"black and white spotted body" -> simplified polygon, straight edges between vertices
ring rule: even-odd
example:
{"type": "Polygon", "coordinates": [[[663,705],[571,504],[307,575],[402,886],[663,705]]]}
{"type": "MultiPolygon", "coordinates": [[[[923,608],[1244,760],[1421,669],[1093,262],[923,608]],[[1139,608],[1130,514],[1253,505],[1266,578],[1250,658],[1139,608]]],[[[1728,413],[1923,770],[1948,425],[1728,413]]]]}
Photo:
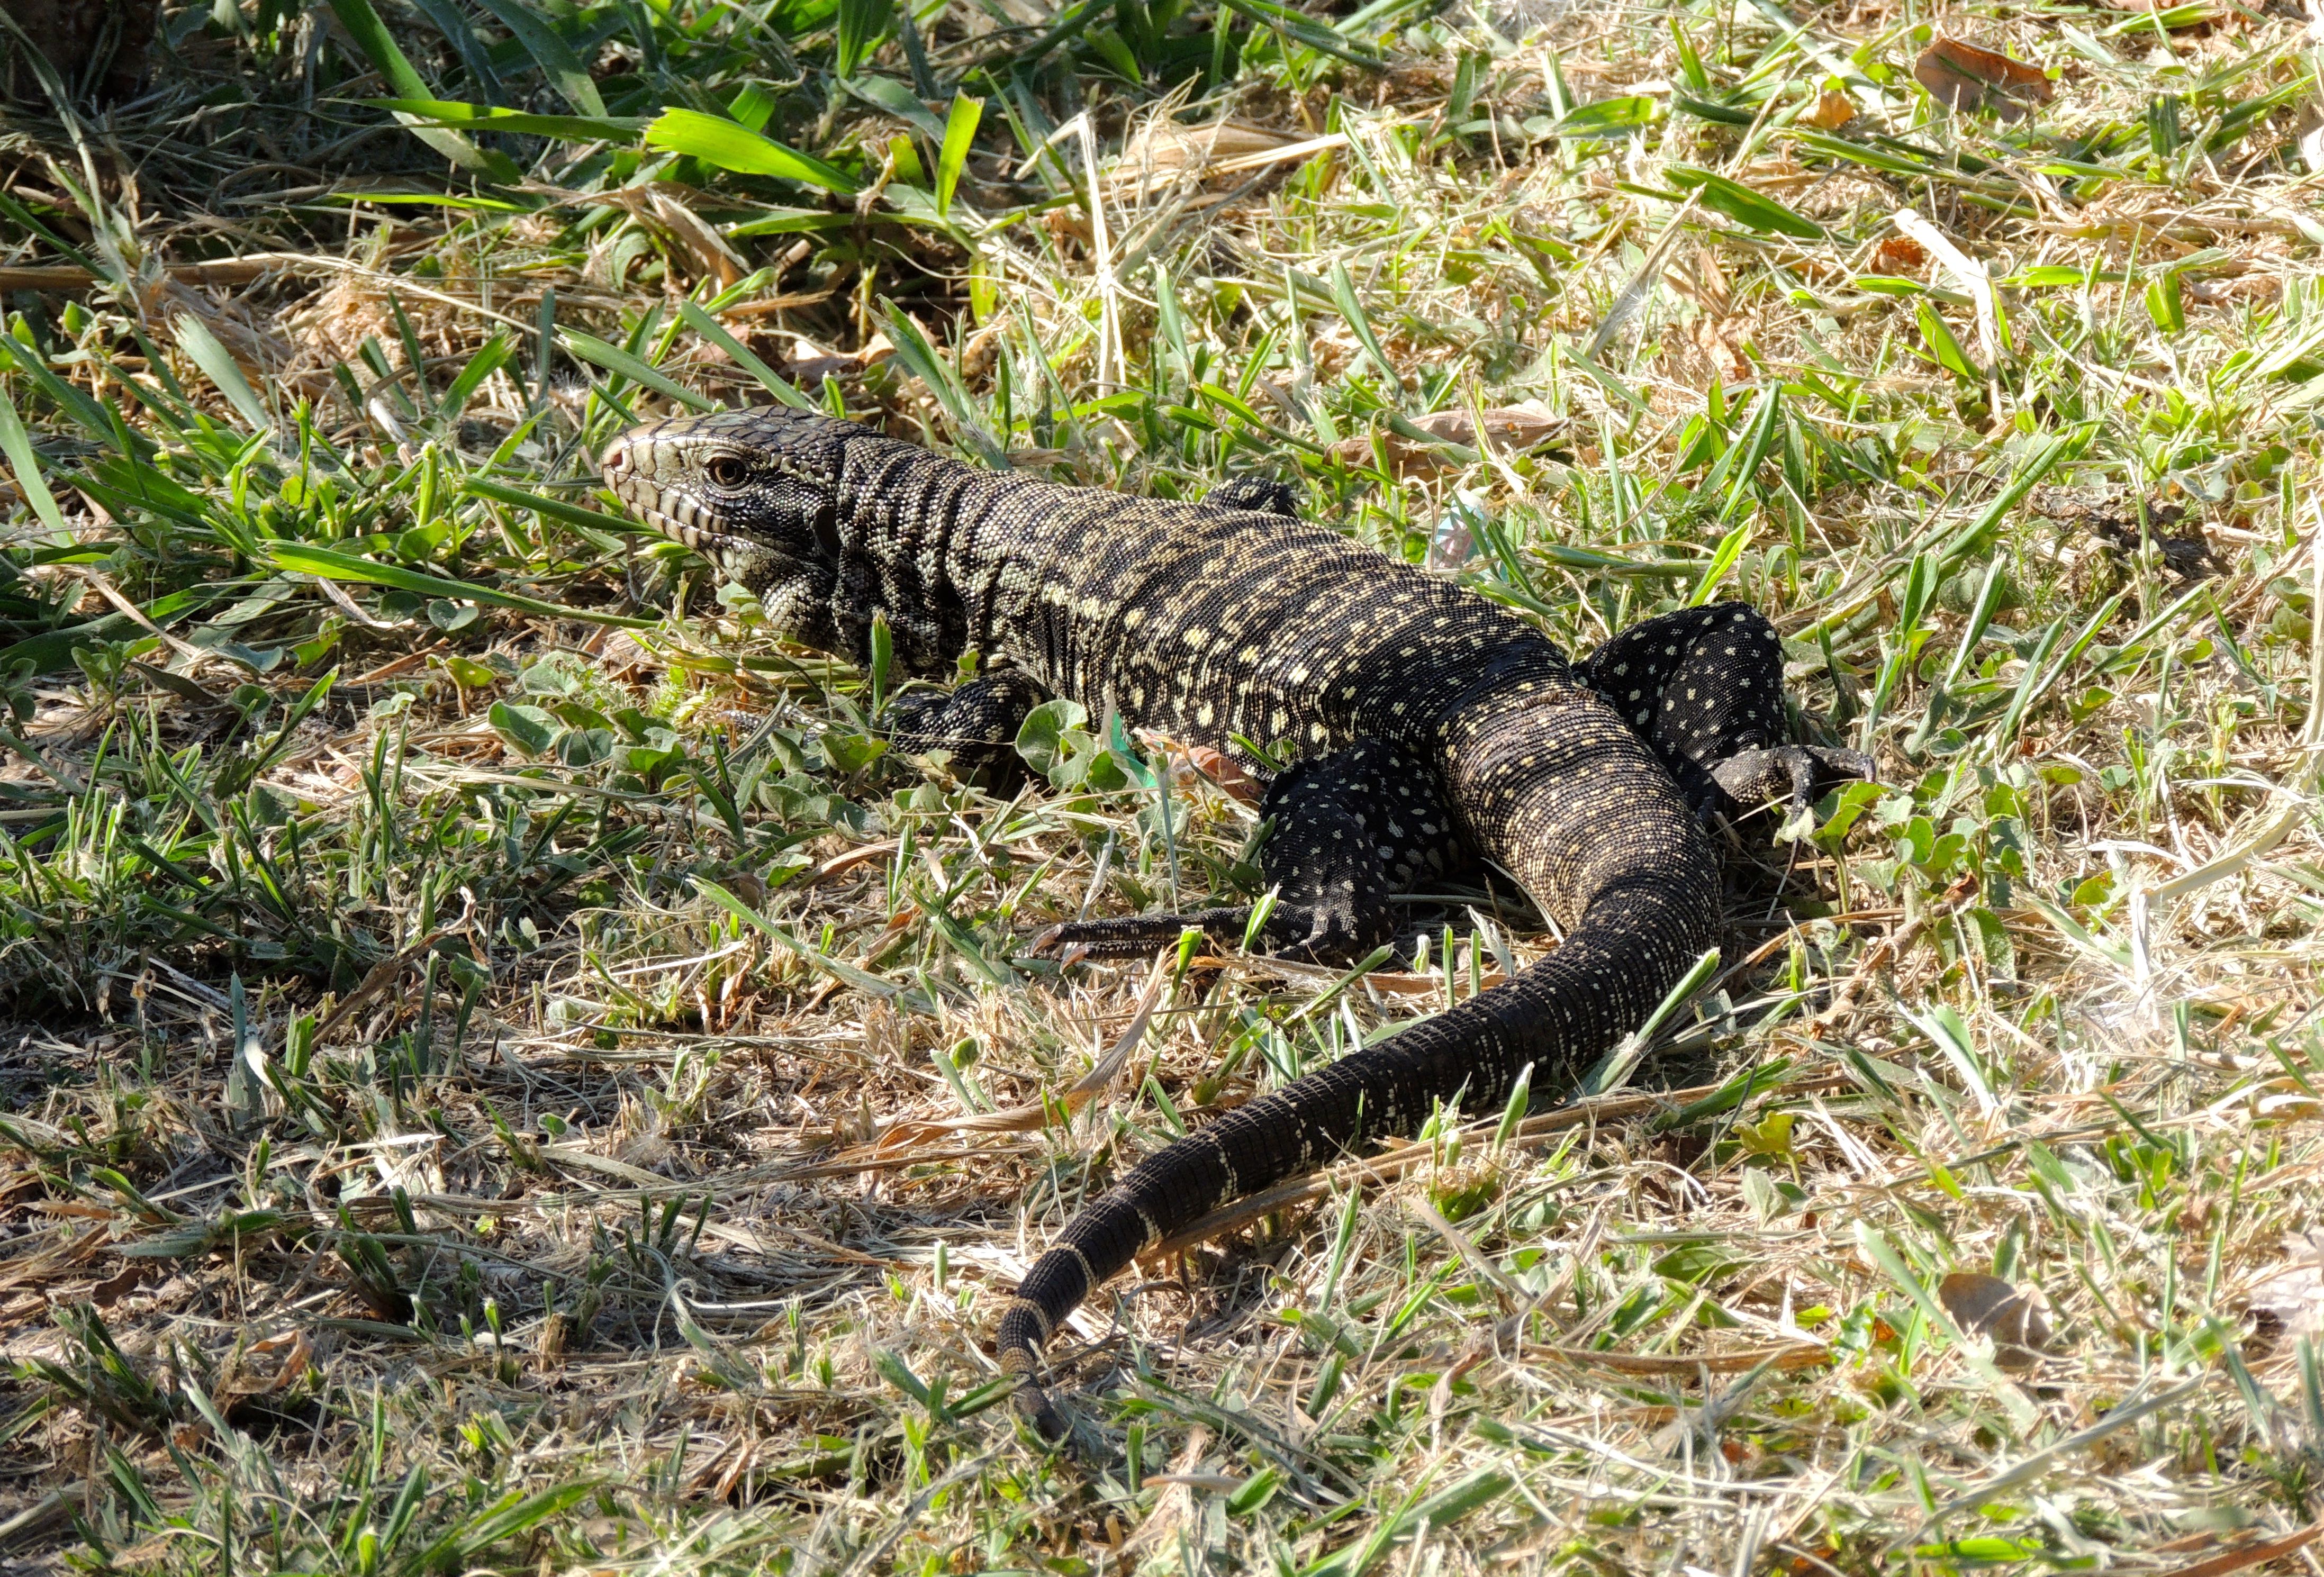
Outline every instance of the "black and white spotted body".
{"type": "MultiPolygon", "coordinates": [[[[1148,1158],[1071,1220],[1003,1313],[996,1342],[1034,1421],[1055,1435],[1062,1421],[1034,1381],[1040,1347],[1065,1315],[1139,1250],[1231,1198],[1305,1170],[1372,1138],[1409,1130],[1445,1100],[1497,1107],[1526,1068],[1541,1089],[1570,1078],[1647,1015],[1711,941],[1718,918],[1718,869],[1697,810],[1746,808],[1770,781],[1812,779],[1819,761],[1788,745],[1774,633],[1757,614],[1733,605],[1688,610],[1624,633],[1579,669],[1536,628],[1480,597],[1293,517],[1286,490],[1242,482],[1200,503],[1139,499],[978,470],[853,424],[809,414],[767,410],[674,420],[633,430],[603,456],[607,483],[632,509],[715,558],[792,638],[863,664],[878,618],[908,674],[949,676],[967,651],[1002,669],[905,720],[908,741],[998,742],[1043,694],[1250,760],[1237,733],[1298,761],[1269,783],[1263,872],[1282,894],[1269,944],[1327,957],[1363,950],[1388,931],[1388,895],[1452,862],[1480,855],[1508,872],[1564,933],[1564,944],[1515,979],[1215,1119],[1148,1158]]],[[[1227,930],[1242,910],[1074,927],[1073,940],[1173,936],[1185,918],[1227,930]]]]}

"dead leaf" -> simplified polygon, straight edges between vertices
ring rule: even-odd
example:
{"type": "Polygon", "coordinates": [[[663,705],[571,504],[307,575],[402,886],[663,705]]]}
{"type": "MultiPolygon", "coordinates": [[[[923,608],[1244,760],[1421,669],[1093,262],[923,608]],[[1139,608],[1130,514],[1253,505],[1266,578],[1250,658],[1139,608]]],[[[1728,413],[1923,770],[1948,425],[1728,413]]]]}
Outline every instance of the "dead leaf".
{"type": "Polygon", "coordinates": [[[1693,334],[1695,343],[1711,363],[1723,383],[1730,384],[1748,383],[1753,375],[1753,368],[1729,337],[1735,332],[1736,327],[1732,320],[1714,318],[1707,315],[1697,319],[1693,334]]]}
{"type": "Polygon", "coordinates": [[[1999,52],[1940,35],[1915,60],[1914,77],[1939,103],[1960,112],[1989,106],[2007,121],[2023,117],[2029,104],[2050,102],[2055,88],[2042,69],[1999,52]]]}
{"type": "Polygon", "coordinates": [[[152,1268],[149,1262],[133,1260],[117,1274],[96,1284],[89,1292],[90,1301],[101,1307],[109,1307],[123,1296],[134,1290],[144,1281],[152,1268]]]}
{"type": "Polygon", "coordinates": [[[1165,116],[1157,116],[1129,140],[1108,179],[1116,186],[1163,184],[1184,171],[1204,174],[1216,165],[1266,156],[1305,140],[1293,134],[1277,131],[1248,121],[1228,119],[1200,125],[1186,125],[1165,116]]]}
{"type": "Polygon", "coordinates": [[[1821,94],[1816,107],[1803,118],[1806,123],[1821,130],[1835,131],[1844,126],[1856,118],[1857,111],[1852,102],[1845,93],[1827,89],[1821,94]]]}
{"type": "MultiPolygon", "coordinates": [[[[2107,8],[2126,12],[2152,14],[2178,9],[2184,0],[2100,0],[2107,8]]],[[[2190,27],[2218,20],[2218,14],[2208,8],[2187,14],[2170,24],[2174,27],[2190,27]]]]}
{"type": "Polygon", "coordinates": [[[790,371],[795,382],[814,387],[825,376],[846,378],[894,355],[894,347],[882,331],[877,332],[858,350],[849,352],[824,349],[803,336],[795,336],[790,371]]]}
{"type": "MultiPolygon", "coordinates": [[[[1442,411],[1414,420],[1413,425],[1441,442],[1471,448],[1489,447],[1497,451],[1516,452],[1534,447],[1564,428],[1564,418],[1536,401],[1514,406],[1489,408],[1482,412],[1481,430],[1476,415],[1466,410],[1442,411]]],[[[1402,475],[1439,471],[1454,466],[1455,458],[1434,447],[1388,429],[1379,436],[1390,463],[1402,475]]],[[[1368,434],[1341,440],[1332,450],[1333,456],[1352,466],[1370,464],[1374,456],[1373,441],[1368,434]]]]}
{"type": "Polygon", "coordinates": [[[1264,788],[1238,763],[1212,746],[1182,742],[1153,730],[1138,729],[1138,737],[1151,748],[1161,750],[1170,761],[1175,779],[1189,772],[1210,779],[1226,794],[1243,804],[1256,807],[1263,797],[1264,788]]]}
{"type": "MultiPolygon", "coordinates": [[[[2275,1539],[2246,1538],[2211,1554],[2159,1573],[2156,1577],[2224,1577],[2298,1553],[2324,1535],[2324,1523],[2316,1523],[2275,1539]]],[[[2218,1534],[2207,1531],[2190,1549],[2218,1549],[2218,1534]]],[[[2174,1549],[2179,1540],[2159,1549],[2174,1549]]]]}
{"type": "Polygon", "coordinates": [[[1927,252],[1920,244],[1905,235],[1897,234],[1885,236],[1876,247],[1868,266],[1868,272],[1880,274],[1908,275],[1916,273],[1927,264],[1927,252]]]}
{"type": "Polygon", "coordinates": [[[723,290],[741,281],[749,266],[714,227],[704,221],[668,187],[656,183],[641,188],[629,188],[610,195],[607,199],[663,233],[689,261],[699,276],[715,281],[723,290]]]}
{"type": "Polygon", "coordinates": [[[2252,1286],[2246,1300],[2250,1312],[2267,1315],[2279,1322],[2286,1334],[2293,1338],[2324,1336],[2324,1231],[2286,1236],[2283,1240],[2286,1260],[2252,1286]]]}
{"type": "Polygon", "coordinates": [[[2020,1289],[2003,1278],[1979,1273],[1958,1272],[1946,1276],[1936,1289],[1939,1300],[1964,1334],[1988,1336],[1995,1345],[1994,1362],[2002,1369],[2021,1370],[2035,1367],[2045,1356],[2051,1332],[2040,1304],[2039,1289],[2020,1289]]]}

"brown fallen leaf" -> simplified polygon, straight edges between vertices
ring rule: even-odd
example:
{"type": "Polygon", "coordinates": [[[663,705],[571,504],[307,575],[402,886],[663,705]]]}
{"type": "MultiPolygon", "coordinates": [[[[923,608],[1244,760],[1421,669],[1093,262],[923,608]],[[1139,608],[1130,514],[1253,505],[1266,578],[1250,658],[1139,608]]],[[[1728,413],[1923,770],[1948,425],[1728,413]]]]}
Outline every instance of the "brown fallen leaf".
{"type": "Polygon", "coordinates": [[[1965,1334],[1988,1336],[1994,1343],[1994,1363],[2010,1370],[2034,1368],[2044,1358],[2051,1333],[2035,1289],[2020,1289],[2005,1279],[1982,1273],[1957,1272],[1943,1277],[1937,1289],[1938,1299],[1965,1334]]]}
{"type": "MultiPolygon", "coordinates": [[[[2324,1536],[2324,1523],[2316,1523],[2277,1538],[2246,1539],[2217,1553],[2158,1573],[2155,1577],[2225,1577],[2297,1553],[2324,1536]]],[[[2217,1533],[2206,1533],[2196,1548],[2215,1547],[2218,1542],[2217,1533]]]]}
{"type": "Polygon", "coordinates": [[[1230,797],[1248,806],[1257,806],[1264,796],[1264,787],[1238,763],[1212,746],[1183,742],[1153,730],[1139,729],[1138,737],[1150,747],[1163,751],[1171,759],[1174,778],[1185,770],[1208,779],[1230,797]]]}
{"type": "Polygon", "coordinates": [[[1729,336],[1736,334],[1738,326],[1733,320],[1716,318],[1707,315],[1697,319],[1693,334],[1694,342],[1711,362],[1723,382],[1730,384],[1747,383],[1752,378],[1754,369],[1729,336]]]}
{"type": "Polygon", "coordinates": [[[1802,117],[1808,124],[1821,130],[1837,131],[1856,118],[1857,109],[1846,93],[1826,89],[1821,95],[1814,109],[1802,117]]]}
{"type": "Polygon", "coordinates": [[[1927,251],[1917,242],[1904,235],[1895,234],[1885,236],[1876,247],[1868,266],[1868,272],[1878,274],[1906,275],[1916,273],[1927,264],[1927,251]]]}
{"type": "Polygon", "coordinates": [[[132,1260],[125,1268],[114,1276],[96,1284],[89,1291],[90,1301],[101,1307],[109,1307],[129,1293],[134,1291],[147,1277],[153,1267],[147,1261],[132,1260]]]}
{"type": "MultiPolygon", "coordinates": [[[[1488,447],[1499,451],[1516,452],[1534,447],[1564,428],[1564,418],[1536,401],[1514,406],[1489,408],[1482,412],[1481,432],[1476,415],[1466,410],[1443,411],[1415,419],[1413,425],[1441,442],[1473,448],[1488,447]]],[[[1401,475],[1422,474],[1450,468],[1456,463],[1453,457],[1434,447],[1388,429],[1379,435],[1389,461],[1401,475]]],[[[1342,439],[1332,448],[1332,456],[1351,466],[1364,466],[1373,460],[1373,440],[1368,434],[1342,439]]]]}
{"type": "Polygon", "coordinates": [[[2324,1231],[2284,1237],[2285,1261],[2251,1286],[2246,1302],[2252,1312],[2270,1316],[2281,1324],[2285,1334],[2293,1338],[2324,1336],[2324,1231]]]}
{"type": "Polygon", "coordinates": [[[1913,70],[1916,79],[1939,103],[1960,112],[1990,106],[2005,119],[2015,120],[2028,113],[2028,104],[2050,102],[2055,89],[2043,69],[1997,51],[1939,35],[1917,59],[1913,70]]]}
{"type": "Polygon", "coordinates": [[[722,289],[733,286],[748,272],[748,265],[713,226],[701,219],[677,194],[677,189],[658,182],[627,189],[608,195],[608,201],[623,208],[648,226],[659,230],[687,256],[698,276],[716,281],[722,289]]]}
{"type": "Polygon", "coordinates": [[[896,354],[883,330],[876,333],[858,350],[848,352],[825,349],[803,336],[795,336],[789,370],[795,382],[812,387],[818,385],[825,375],[845,379],[896,354]]]}

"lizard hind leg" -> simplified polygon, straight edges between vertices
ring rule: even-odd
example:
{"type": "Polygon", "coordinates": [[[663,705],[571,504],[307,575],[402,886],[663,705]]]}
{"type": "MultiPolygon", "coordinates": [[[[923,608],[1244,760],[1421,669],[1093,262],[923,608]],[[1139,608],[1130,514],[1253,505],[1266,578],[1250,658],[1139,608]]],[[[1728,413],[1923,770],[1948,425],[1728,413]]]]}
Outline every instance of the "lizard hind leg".
{"type": "MultiPolygon", "coordinates": [[[[1258,857],[1263,880],[1277,893],[1261,935],[1271,953],[1310,962],[1344,962],[1389,940],[1397,929],[1389,897],[1471,864],[1434,774],[1416,758],[1383,741],[1368,739],[1326,756],[1297,763],[1273,779],[1259,810],[1272,826],[1258,857]]],[[[1047,950],[1081,945],[1095,954],[1119,956],[1152,951],[1193,926],[1221,940],[1240,941],[1249,929],[1250,905],[1075,923],[1052,928],[1036,945],[1047,950]]]]}
{"type": "Polygon", "coordinates": [[[949,691],[911,691],[897,697],[887,715],[890,737],[894,749],[909,755],[945,754],[954,773],[999,797],[1012,794],[1027,779],[1027,768],[1015,749],[1015,740],[1029,712],[1049,697],[1031,678],[1016,669],[1003,669],[961,685],[949,691]]]}
{"type": "Polygon", "coordinates": [[[1739,603],[1724,603],[1666,613],[1622,631],[1581,665],[1582,676],[1621,713],[1672,772],[1700,817],[1738,820],[1773,803],[1803,807],[1831,782],[1871,777],[1873,762],[1855,751],[1794,744],[1784,700],[1781,644],[1772,625],[1757,611],[1739,603]]]}

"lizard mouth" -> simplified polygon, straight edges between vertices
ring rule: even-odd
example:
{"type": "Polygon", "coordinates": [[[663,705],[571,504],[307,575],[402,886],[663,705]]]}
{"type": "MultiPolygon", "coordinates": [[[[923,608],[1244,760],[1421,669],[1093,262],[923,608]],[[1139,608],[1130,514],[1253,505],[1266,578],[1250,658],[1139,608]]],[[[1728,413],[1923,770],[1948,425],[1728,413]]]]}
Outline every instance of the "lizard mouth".
{"type": "Polygon", "coordinates": [[[752,545],[744,538],[698,523],[682,500],[680,512],[673,512],[658,503],[624,498],[632,509],[666,537],[696,552],[712,553],[745,549],[752,545]]]}

